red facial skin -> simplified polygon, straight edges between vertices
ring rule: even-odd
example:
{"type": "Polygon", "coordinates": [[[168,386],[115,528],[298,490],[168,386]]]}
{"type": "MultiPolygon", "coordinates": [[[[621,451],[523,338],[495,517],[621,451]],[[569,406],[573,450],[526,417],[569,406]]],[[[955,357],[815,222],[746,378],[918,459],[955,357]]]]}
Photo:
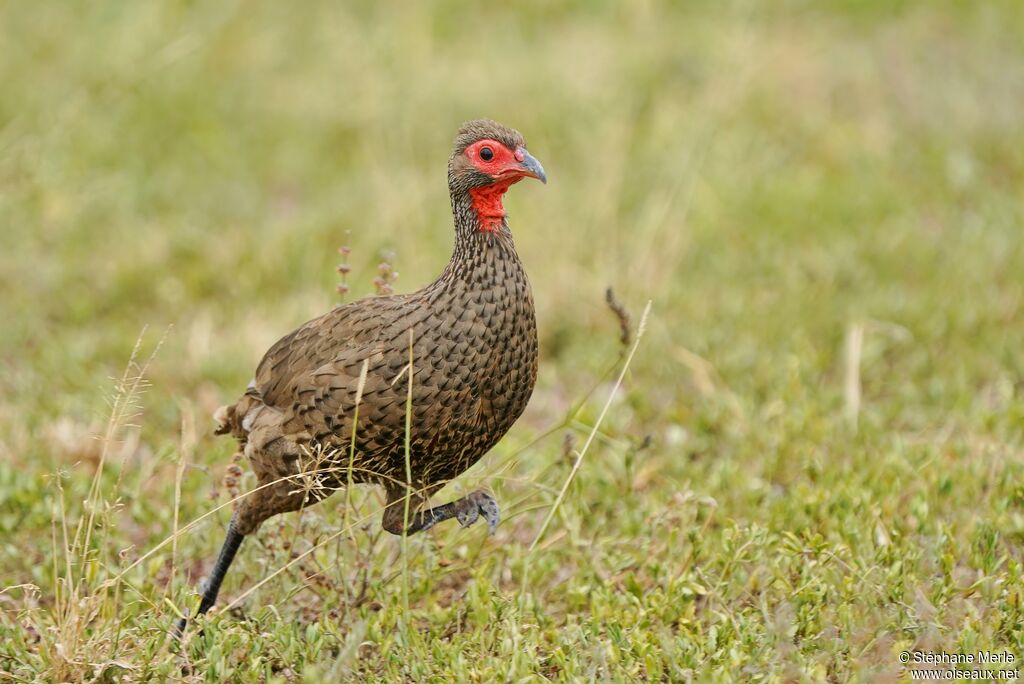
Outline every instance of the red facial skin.
{"type": "Polygon", "coordinates": [[[476,169],[496,179],[492,184],[468,190],[479,218],[481,230],[487,232],[497,232],[506,214],[502,204],[502,197],[509,187],[528,174],[520,164],[524,158],[524,152],[521,148],[513,151],[495,140],[485,139],[472,144],[464,152],[476,169]],[[484,160],[480,155],[481,150],[486,147],[492,149],[493,157],[489,160],[484,160]]]}

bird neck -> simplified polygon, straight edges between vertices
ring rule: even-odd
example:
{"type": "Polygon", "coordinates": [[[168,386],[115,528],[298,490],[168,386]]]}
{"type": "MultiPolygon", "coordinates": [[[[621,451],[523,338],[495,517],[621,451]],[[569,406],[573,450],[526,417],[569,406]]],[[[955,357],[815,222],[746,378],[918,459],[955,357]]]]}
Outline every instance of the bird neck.
{"type": "MultiPolygon", "coordinates": [[[[452,206],[455,229],[455,242],[452,257],[442,279],[456,278],[477,283],[490,282],[490,278],[483,276],[494,272],[497,262],[511,263],[518,268],[520,263],[504,211],[498,216],[492,205],[485,205],[485,211],[489,209],[494,213],[482,214],[480,193],[468,191],[452,192],[452,206]]],[[[498,193],[497,204],[500,208],[500,194],[507,190],[507,186],[498,193]]]]}
{"type": "Polygon", "coordinates": [[[474,248],[495,243],[512,244],[512,237],[507,220],[507,216],[500,199],[511,183],[496,183],[488,186],[453,192],[451,198],[457,245],[461,244],[468,248],[474,248]]]}
{"type": "Polygon", "coordinates": [[[502,228],[507,215],[502,203],[502,198],[512,184],[518,181],[518,178],[500,181],[484,186],[471,188],[467,191],[473,209],[476,214],[479,230],[486,232],[497,232],[502,228]]]}

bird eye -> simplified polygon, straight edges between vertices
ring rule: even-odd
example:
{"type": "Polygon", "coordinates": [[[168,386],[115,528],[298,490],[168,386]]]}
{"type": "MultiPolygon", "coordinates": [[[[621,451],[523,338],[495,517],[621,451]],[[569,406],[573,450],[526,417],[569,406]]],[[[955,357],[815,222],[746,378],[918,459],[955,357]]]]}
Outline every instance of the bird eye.
{"type": "Polygon", "coordinates": [[[480,151],[480,157],[485,161],[489,161],[493,159],[494,155],[493,150],[489,147],[483,147],[480,151]]]}

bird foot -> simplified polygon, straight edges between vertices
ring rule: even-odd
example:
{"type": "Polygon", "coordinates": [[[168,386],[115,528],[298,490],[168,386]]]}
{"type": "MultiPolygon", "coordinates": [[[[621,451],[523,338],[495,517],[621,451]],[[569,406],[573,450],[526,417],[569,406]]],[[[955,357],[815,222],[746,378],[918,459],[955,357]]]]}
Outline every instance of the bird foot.
{"type": "Polygon", "coordinates": [[[497,502],[489,492],[479,490],[471,493],[456,502],[455,507],[456,518],[462,527],[467,527],[477,521],[482,514],[489,527],[489,534],[493,535],[500,519],[500,512],[497,502]]]}

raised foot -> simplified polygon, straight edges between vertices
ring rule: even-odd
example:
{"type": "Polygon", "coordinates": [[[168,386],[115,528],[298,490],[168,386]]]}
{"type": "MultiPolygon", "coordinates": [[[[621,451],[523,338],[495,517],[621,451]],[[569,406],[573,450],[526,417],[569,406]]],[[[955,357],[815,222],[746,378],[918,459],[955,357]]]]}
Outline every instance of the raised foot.
{"type": "Polygon", "coordinates": [[[497,502],[490,493],[479,489],[454,502],[456,518],[462,527],[467,527],[477,521],[482,514],[489,527],[489,534],[493,535],[500,520],[500,512],[497,502]]]}

